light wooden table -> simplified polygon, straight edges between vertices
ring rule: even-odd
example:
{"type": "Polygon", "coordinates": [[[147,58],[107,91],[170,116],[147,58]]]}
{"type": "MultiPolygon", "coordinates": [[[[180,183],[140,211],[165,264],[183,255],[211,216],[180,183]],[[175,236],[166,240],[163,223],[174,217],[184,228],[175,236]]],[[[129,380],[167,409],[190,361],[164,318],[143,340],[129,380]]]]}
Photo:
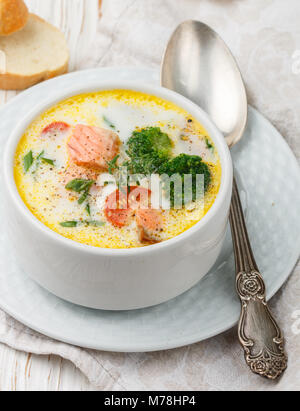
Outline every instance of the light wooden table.
{"type": "MultiPolygon", "coordinates": [[[[0,390],[95,390],[83,375],[70,362],[54,356],[38,356],[16,351],[6,346],[0,344],[0,390]]],[[[78,42],[87,40],[96,34],[98,20],[100,17],[100,10],[99,6],[102,0],[26,0],[26,2],[32,12],[38,14],[62,29],[66,34],[70,49],[70,70],[75,70],[80,68],[81,60],[81,56],[77,53],[76,46],[78,42]]],[[[14,92],[6,92],[0,91],[0,104],[4,104],[17,94],[14,92]]]]}
{"type": "Polygon", "coordinates": [[[25,353],[14,350],[0,343],[0,391],[21,391],[25,390],[32,391],[44,391],[49,390],[54,391],[58,390],[75,391],[81,390],[83,391],[98,390],[92,386],[81,372],[76,369],[74,365],[67,361],[55,356],[38,356],[25,353]]]}

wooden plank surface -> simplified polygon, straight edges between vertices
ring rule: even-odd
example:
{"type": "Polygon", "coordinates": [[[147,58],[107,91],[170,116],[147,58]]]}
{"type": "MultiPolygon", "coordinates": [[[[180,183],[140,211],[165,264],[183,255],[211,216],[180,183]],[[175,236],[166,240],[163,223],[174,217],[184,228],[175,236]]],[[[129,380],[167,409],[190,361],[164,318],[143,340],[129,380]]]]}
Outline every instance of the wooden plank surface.
{"type": "MultiPolygon", "coordinates": [[[[22,390],[38,390],[42,391],[47,390],[82,390],[87,391],[96,389],[88,381],[70,362],[54,356],[38,356],[16,351],[0,343],[0,391],[9,390],[9,391],[22,390]]],[[[83,57],[79,50],[83,48],[85,42],[91,41],[96,32],[98,20],[100,16],[99,7],[101,0],[25,0],[31,12],[34,12],[62,29],[66,35],[70,50],[70,70],[75,70],[79,68],[83,57]]],[[[4,104],[16,95],[16,92],[11,91],[5,92],[0,90],[0,105],[4,104]]]]}

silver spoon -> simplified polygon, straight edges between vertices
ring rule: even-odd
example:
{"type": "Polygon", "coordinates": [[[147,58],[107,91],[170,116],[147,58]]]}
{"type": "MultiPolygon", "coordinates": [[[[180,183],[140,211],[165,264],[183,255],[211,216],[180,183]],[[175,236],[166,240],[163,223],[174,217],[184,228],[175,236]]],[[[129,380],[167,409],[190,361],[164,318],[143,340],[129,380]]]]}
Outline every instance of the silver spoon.
{"type": "MultiPolygon", "coordinates": [[[[167,47],[163,61],[161,78],[162,86],[174,90],[192,100],[206,111],[224,135],[230,148],[241,139],[245,130],[247,122],[247,97],[242,77],[236,62],[230,51],[218,34],[205,24],[195,21],[188,21],[181,24],[174,33],[167,47]]],[[[230,212],[230,220],[236,264],[236,286],[242,305],[241,315],[238,329],[239,339],[244,349],[246,362],[253,372],[270,379],[276,379],[287,369],[287,357],[284,350],[284,341],[282,333],[268,307],[266,300],[265,285],[254,258],[248,236],[236,182],[234,179],[232,200],[230,212]]]]}

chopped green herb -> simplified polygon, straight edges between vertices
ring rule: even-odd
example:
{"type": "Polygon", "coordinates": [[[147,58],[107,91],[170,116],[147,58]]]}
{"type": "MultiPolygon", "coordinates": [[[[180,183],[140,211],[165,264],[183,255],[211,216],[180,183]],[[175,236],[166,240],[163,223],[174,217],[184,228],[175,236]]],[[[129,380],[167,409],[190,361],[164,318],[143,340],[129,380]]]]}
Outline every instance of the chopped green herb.
{"type": "Polygon", "coordinates": [[[88,215],[91,216],[91,212],[90,205],[89,203],[87,204],[85,209],[88,215]]]}
{"type": "Polygon", "coordinates": [[[67,228],[73,228],[78,226],[78,222],[76,221],[68,221],[60,223],[61,226],[67,228]]]}
{"type": "Polygon", "coordinates": [[[23,161],[24,167],[25,172],[27,173],[32,165],[34,161],[32,150],[30,150],[28,154],[24,157],[23,161]]]}
{"type": "Polygon", "coordinates": [[[116,128],[116,126],[105,116],[103,116],[103,121],[111,128],[115,130],[116,128]]]}
{"type": "Polygon", "coordinates": [[[39,153],[35,160],[35,168],[33,172],[34,175],[37,171],[40,165],[40,162],[41,158],[44,154],[44,149],[43,151],[39,153]]]}
{"type": "Polygon", "coordinates": [[[97,227],[101,227],[105,225],[105,222],[101,221],[93,220],[88,220],[83,223],[87,224],[88,226],[97,227]]]}
{"type": "Polygon", "coordinates": [[[205,137],[206,147],[209,149],[213,149],[214,147],[210,142],[207,137],[206,139],[205,137]]]}
{"type": "Polygon", "coordinates": [[[89,190],[86,191],[82,194],[78,200],[78,204],[80,204],[80,205],[84,203],[88,197],[89,195],[89,190]]]}
{"type": "Polygon", "coordinates": [[[109,162],[107,162],[107,163],[109,167],[109,173],[112,174],[115,169],[118,169],[117,162],[120,156],[118,155],[114,157],[114,159],[109,162]]]}
{"type": "Polygon", "coordinates": [[[41,160],[46,163],[47,163],[53,166],[55,165],[55,161],[54,160],[42,157],[41,160]]]}
{"type": "Polygon", "coordinates": [[[91,187],[95,182],[94,180],[76,179],[75,179],[71,181],[65,186],[66,189],[74,191],[78,193],[82,193],[82,194],[78,200],[78,202],[80,205],[84,203],[88,197],[89,195],[89,191],[91,187]]]}
{"type": "Polygon", "coordinates": [[[39,161],[44,154],[46,152],[44,150],[37,156],[36,161],[39,161]]]}
{"type": "Polygon", "coordinates": [[[29,170],[33,163],[35,163],[35,167],[33,173],[34,174],[36,173],[40,165],[41,160],[42,161],[51,165],[54,166],[55,164],[54,160],[53,160],[43,157],[45,153],[44,149],[43,151],[40,152],[35,159],[34,159],[32,151],[29,152],[24,158],[24,168],[26,172],[29,170]]]}
{"type": "Polygon", "coordinates": [[[95,227],[101,227],[105,225],[105,222],[100,221],[96,220],[86,220],[84,221],[68,221],[60,223],[61,226],[65,228],[74,228],[79,226],[80,225],[85,225],[95,227]]]}
{"type": "Polygon", "coordinates": [[[75,179],[71,181],[65,186],[66,189],[74,191],[78,193],[80,193],[84,191],[89,190],[91,187],[95,182],[94,180],[79,179],[75,179]]]}

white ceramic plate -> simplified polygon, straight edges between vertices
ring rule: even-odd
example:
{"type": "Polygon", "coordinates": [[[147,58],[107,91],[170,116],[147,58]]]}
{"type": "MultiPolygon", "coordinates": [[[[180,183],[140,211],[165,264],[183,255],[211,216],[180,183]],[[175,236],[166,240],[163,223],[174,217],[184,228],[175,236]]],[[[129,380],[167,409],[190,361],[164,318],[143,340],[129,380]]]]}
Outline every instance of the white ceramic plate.
{"type": "MultiPolygon", "coordinates": [[[[76,306],[59,299],[42,289],[25,275],[15,262],[14,251],[8,246],[3,230],[0,236],[0,305],[6,312],[33,329],[58,340],[84,347],[102,350],[131,352],[153,351],[173,348],[200,341],[218,334],[234,326],[239,317],[240,305],[235,293],[235,276],[230,234],[228,229],[226,242],[221,255],[213,270],[194,288],[176,299],[152,308],[127,312],[115,312],[91,310],[76,306]]],[[[271,124],[254,109],[249,108],[249,126],[243,139],[232,151],[234,162],[242,189],[243,202],[247,207],[247,222],[250,236],[257,261],[266,281],[269,298],[276,293],[289,276],[299,256],[300,242],[299,234],[300,230],[299,210],[300,206],[300,171],[296,160],[284,140],[271,124]]],[[[87,79],[100,78],[108,81],[113,79],[158,83],[158,73],[146,69],[108,68],[74,73],[43,83],[22,93],[3,108],[0,112],[0,143],[1,151],[6,139],[18,119],[29,111],[31,107],[51,94],[56,88],[66,89],[76,82],[83,85],[87,79]]],[[[4,217],[1,207],[2,202],[0,193],[0,224],[4,217]]]]}

